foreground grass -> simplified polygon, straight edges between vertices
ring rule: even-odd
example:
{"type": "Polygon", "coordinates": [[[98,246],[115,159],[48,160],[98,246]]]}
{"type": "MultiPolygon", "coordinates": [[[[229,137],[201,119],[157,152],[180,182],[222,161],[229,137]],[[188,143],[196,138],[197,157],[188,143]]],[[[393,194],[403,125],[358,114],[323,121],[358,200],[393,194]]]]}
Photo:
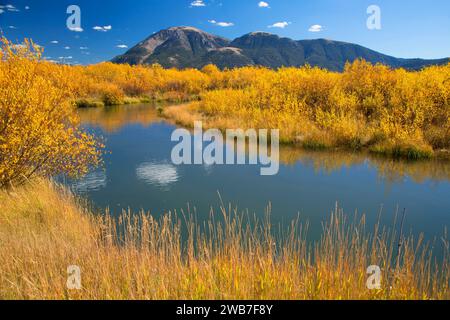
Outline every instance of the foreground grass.
{"type": "Polygon", "coordinates": [[[433,264],[431,250],[418,239],[406,238],[401,241],[400,253],[397,260],[397,235],[377,227],[370,236],[365,230],[363,218],[350,224],[342,213],[335,212],[324,228],[322,241],[309,246],[305,240],[306,228],[295,222],[276,237],[267,219],[249,224],[233,210],[224,210],[204,224],[198,224],[192,219],[179,219],[171,213],[158,219],[142,214],[136,219],[125,213],[115,224],[111,219],[95,217],[80,205],[67,190],[44,180],[37,180],[20,189],[0,192],[0,299],[449,299],[448,240],[443,239],[447,247],[442,264],[433,264]],[[374,263],[382,268],[382,286],[380,290],[367,290],[366,285],[366,268],[374,263]],[[81,267],[82,290],[68,290],[66,286],[68,265],[77,265],[81,267]],[[184,225],[187,231],[188,237],[180,236],[184,225]]]}

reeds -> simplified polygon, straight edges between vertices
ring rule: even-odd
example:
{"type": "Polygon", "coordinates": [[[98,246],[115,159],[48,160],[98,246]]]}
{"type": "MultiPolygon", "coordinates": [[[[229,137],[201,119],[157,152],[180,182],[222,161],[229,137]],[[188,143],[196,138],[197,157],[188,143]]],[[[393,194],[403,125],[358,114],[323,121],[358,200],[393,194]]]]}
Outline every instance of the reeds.
{"type": "Polygon", "coordinates": [[[143,213],[137,214],[126,212],[116,221],[107,214],[94,216],[64,188],[44,180],[38,180],[18,189],[0,192],[0,299],[321,299],[449,299],[449,271],[448,240],[445,234],[441,240],[445,250],[443,258],[437,262],[429,245],[423,243],[423,239],[400,234],[402,249],[398,250],[399,234],[377,224],[372,231],[367,231],[364,216],[348,219],[337,206],[328,222],[324,223],[322,239],[314,244],[307,241],[308,224],[295,221],[284,227],[271,227],[269,206],[264,218],[260,219],[242,214],[230,206],[223,206],[218,213],[211,212],[209,219],[200,223],[191,212],[170,213],[158,218],[143,213]],[[377,265],[382,269],[381,290],[369,290],[366,286],[367,277],[366,270],[369,265],[377,265]],[[66,286],[68,265],[78,265],[81,269],[82,290],[69,290],[66,286]]]}

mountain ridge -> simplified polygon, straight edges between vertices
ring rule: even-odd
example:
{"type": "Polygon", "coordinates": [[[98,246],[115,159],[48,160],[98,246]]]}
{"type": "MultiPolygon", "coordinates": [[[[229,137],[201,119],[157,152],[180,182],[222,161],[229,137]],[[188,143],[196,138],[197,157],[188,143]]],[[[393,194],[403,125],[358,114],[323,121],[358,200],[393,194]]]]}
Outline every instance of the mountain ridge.
{"type": "Polygon", "coordinates": [[[381,63],[394,68],[403,68],[417,70],[430,65],[441,65],[450,62],[449,58],[427,60],[418,58],[412,59],[398,58],[380,53],[357,44],[326,39],[296,40],[261,31],[248,33],[233,40],[228,39],[208,33],[193,27],[183,26],[165,29],[153,34],[130,49],[124,54],[111,59],[115,63],[125,63],[133,65],[158,63],[166,68],[200,68],[209,64],[216,64],[220,69],[248,66],[263,66],[271,68],[287,67],[291,66],[298,67],[307,64],[324,68],[334,71],[343,71],[346,62],[352,62],[358,59],[363,59],[374,64],[381,63]]]}

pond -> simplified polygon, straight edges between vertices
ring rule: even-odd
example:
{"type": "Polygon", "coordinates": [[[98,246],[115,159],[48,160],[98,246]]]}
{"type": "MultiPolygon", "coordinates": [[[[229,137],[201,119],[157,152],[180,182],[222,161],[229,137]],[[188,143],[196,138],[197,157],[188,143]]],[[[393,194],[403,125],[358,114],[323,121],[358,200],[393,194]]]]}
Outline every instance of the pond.
{"type": "Polygon", "coordinates": [[[112,215],[118,215],[125,207],[137,212],[142,209],[156,216],[173,210],[195,212],[199,220],[208,217],[212,208],[217,212],[222,202],[249,213],[262,217],[269,203],[271,207],[271,218],[276,223],[288,223],[297,217],[310,223],[310,237],[318,238],[321,232],[321,223],[327,220],[337,204],[349,215],[366,214],[368,225],[375,223],[382,207],[382,222],[392,227],[396,211],[402,213],[406,208],[405,231],[424,234],[428,240],[439,238],[450,221],[450,163],[443,161],[408,162],[345,152],[313,152],[291,147],[280,147],[280,172],[273,176],[260,176],[260,166],[243,165],[223,166],[188,165],[174,166],[171,161],[171,152],[176,143],[171,141],[171,134],[176,127],[158,116],[157,107],[150,105],[130,105],[106,108],[79,110],[82,122],[86,129],[104,138],[107,152],[104,157],[104,168],[91,173],[81,180],[69,183],[76,192],[86,197],[98,208],[109,208],[112,215]]]}

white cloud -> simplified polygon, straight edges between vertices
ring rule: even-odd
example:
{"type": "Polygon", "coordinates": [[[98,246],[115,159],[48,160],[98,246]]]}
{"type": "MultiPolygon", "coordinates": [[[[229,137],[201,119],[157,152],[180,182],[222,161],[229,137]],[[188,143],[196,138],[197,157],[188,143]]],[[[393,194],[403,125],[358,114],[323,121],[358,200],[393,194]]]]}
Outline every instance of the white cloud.
{"type": "Polygon", "coordinates": [[[80,50],[87,50],[90,48],[86,47],[80,47],[80,50]]]}
{"type": "Polygon", "coordinates": [[[321,32],[323,30],[323,26],[316,24],[317,25],[312,25],[309,29],[308,31],[311,32],[321,32]]]}
{"type": "Polygon", "coordinates": [[[234,26],[234,23],[230,22],[218,22],[215,20],[208,20],[208,22],[217,26],[224,27],[229,27],[234,26]]]}
{"type": "Polygon", "coordinates": [[[226,22],[218,22],[217,25],[223,27],[227,27],[234,26],[234,23],[226,22]]]}
{"type": "Polygon", "coordinates": [[[11,12],[17,12],[21,11],[14,6],[10,4],[6,5],[0,5],[0,9],[1,13],[5,12],[5,10],[11,12]]]}
{"type": "Polygon", "coordinates": [[[266,1],[262,1],[258,3],[258,7],[263,8],[270,8],[269,3],[265,2],[266,1]]]}
{"type": "Polygon", "coordinates": [[[49,43],[53,44],[57,44],[60,42],[56,40],[54,40],[49,43]]]}
{"type": "Polygon", "coordinates": [[[205,7],[206,5],[203,0],[195,0],[191,2],[190,6],[193,7],[205,7]]]}
{"type": "Polygon", "coordinates": [[[267,27],[272,28],[282,28],[282,29],[286,27],[292,23],[290,22],[282,21],[284,22],[277,22],[267,27]]]}
{"type": "Polygon", "coordinates": [[[128,48],[128,46],[123,44],[119,45],[117,45],[117,48],[128,48]]]}
{"type": "Polygon", "coordinates": [[[29,10],[31,8],[29,6],[25,6],[25,10],[29,10]]]}
{"type": "Polygon", "coordinates": [[[10,29],[17,29],[15,26],[11,25],[7,27],[10,29]]]}
{"type": "Polygon", "coordinates": [[[64,48],[65,50],[69,50],[72,49],[68,46],[65,46],[64,48]]]}
{"type": "Polygon", "coordinates": [[[111,30],[112,30],[112,26],[110,25],[106,25],[108,26],[97,26],[93,27],[93,31],[94,30],[102,32],[107,32],[111,30]]]}

